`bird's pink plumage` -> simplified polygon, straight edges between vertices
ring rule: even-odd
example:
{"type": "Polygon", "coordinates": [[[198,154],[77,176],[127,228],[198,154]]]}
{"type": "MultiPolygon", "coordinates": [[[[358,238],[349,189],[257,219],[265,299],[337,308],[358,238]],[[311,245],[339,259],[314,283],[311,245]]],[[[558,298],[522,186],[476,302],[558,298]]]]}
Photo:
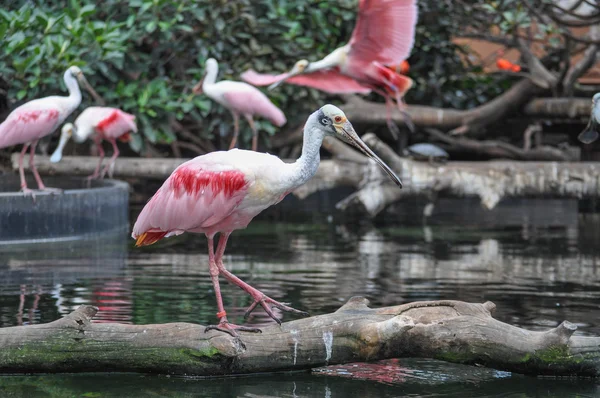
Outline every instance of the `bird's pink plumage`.
{"type": "Polygon", "coordinates": [[[132,131],[137,133],[137,127],[135,123],[135,116],[124,112],[118,109],[113,108],[113,110],[104,118],[98,122],[95,126],[96,131],[104,138],[118,138],[132,131]]]}
{"type": "Polygon", "coordinates": [[[237,113],[247,115],[259,115],[267,119],[272,123],[280,127],[286,123],[286,118],[282,111],[271,102],[262,92],[251,86],[251,90],[237,91],[230,91],[223,94],[230,108],[237,113]]]}
{"type": "Polygon", "coordinates": [[[137,238],[146,233],[151,233],[147,239],[155,241],[168,234],[177,234],[186,231],[202,232],[230,217],[238,205],[244,198],[248,188],[248,182],[245,174],[241,171],[230,166],[212,163],[202,158],[198,157],[179,166],[150,200],[140,214],[134,226],[132,237],[137,238]]]}
{"type": "Polygon", "coordinates": [[[349,43],[351,48],[348,55],[350,64],[353,60],[370,61],[375,61],[385,64],[394,64],[403,61],[410,55],[414,42],[415,27],[417,20],[417,7],[416,0],[361,0],[359,4],[359,11],[356,25],[349,43]]]}
{"type": "Polygon", "coordinates": [[[29,109],[21,110],[17,109],[10,114],[7,118],[0,126],[0,148],[29,142],[37,140],[53,132],[56,128],[59,122],[60,110],[53,108],[46,109],[29,109]]]}
{"type": "MultiPolygon", "coordinates": [[[[371,89],[367,86],[363,85],[352,78],[342,74],[336,69],[318,71],[316,72],[298,75],[290,78],[285,81],[287,83],[314,88],[332,94],[349,94],[353,93],[366,94],[370,93],[371,89]]],[[[253,70],[247,70],[241,76],[244,81],[257,86],[262,86],[269,85],[282,80],[290,74],[285,73],[277,75],[263,74],[258,73],[253,70]]]]}

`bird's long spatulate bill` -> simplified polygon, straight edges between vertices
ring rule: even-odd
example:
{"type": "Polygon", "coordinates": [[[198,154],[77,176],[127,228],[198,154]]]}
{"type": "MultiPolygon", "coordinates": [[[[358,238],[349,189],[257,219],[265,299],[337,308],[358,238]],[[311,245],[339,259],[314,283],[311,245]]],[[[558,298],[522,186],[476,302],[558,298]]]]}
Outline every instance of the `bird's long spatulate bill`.
{"type": "Polygon", "coordinates": [[[62,154],[63,150],[67,143],[71,135],[66,131],[63,131],[61,134],[58,146],[57,147],[51,156],[50,160],[52,163],[56,163],[60,161],[62,158],[62,154]]]}
{"type": "Polygon", "coordinates": [[[346,122],[343,127],[343,130],[346,135],[346,137],[350,142],[350,143],[356,147],[367,156],[377,162],[378,164],[400,188],[404,187],[399,177],[392,171],[390,167],[381,160],[363,141],[359,138],[352,125],[348,122],[346,122]]]}
{"type": "Polygon", "coordinates": [[[97,103],[101,105],[105,105],[106,103],[104,99],[94,90],[83,74],[78,75],[78,80],[83,87],[87,90],[97,103]]]}

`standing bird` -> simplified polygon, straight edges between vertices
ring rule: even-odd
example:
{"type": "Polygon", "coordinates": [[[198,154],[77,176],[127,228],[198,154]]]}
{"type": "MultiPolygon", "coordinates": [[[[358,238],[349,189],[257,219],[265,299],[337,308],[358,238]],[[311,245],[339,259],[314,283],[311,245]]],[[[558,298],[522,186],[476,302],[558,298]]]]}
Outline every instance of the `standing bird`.
{"type": "Polygon", "coordinates": [[[207,59],[205,70],[205,76],[193,89],[193,94],[199,94],[203,92],[210,98],[228,109],[232,113],[234,120],[234,134],[229,149],[231,149],[235,147],[239,131],[239,116],[242,115],[246,118],[253,132],[252,145],[252,150],[256,152],[257,144],[258,132],[254,124],[253,116],[258,115],[268,119],[270,122],[279,127],[283,126],[286,122],[286,118],[283,112],[272,103],[261,91],[250,85],[242,82],[228,81],[224,81],[216,82],[218,71],[218,62],[213,58],[207,59]]]}
{"type": "Polygon", "coordinates": [[[115,160],[120,155],[116,141],[118,139],[123,142],[131,141],[130,132],[137,133],[137,127],[135,121],[135,116],[124,112],[119,109],[107,107],[88,107],[79,115],[73,124],[68,123],[63,126],[59,143],[50,160],[55,163],[61,160],[62,156],[62,152],[69,139],[73,136],[75,142],[82,143],[92,135],[99,152],[99,161],[93,174],[88,177],[88,179],[103,178],[108,171],[111,178],[115,160]],[[113,154],[108,165],[107,164],[100,175],[100,168],[105,155],[102,145],[102,140],[107,140],[112,144],[113,150],[113,154]]]}
{"type": "Polygon", "coordinates": [[[81,103],[82,97],[78,82],[86,88],[94,98],[98,99],[99,97],[88,83],[80,69],[76,66],[70,66],[64,74],[64,81],[70,96],[52,96],[30,101],[13,110],[0,126],[0,149],[18,144],[24,143],[19,160],[19,169],[21,184],[21,190],[26,194],[32,194],[32,190],[28,188],[24,174],[23,161],[26,151],[30,146],[30,167],[40,190],[48,190],[43,183],[34,163],[35,149],[39,139],[52,133],[81,103]]]}
{"type": "Polygon", "coordinates": [[[223,305],[218,278],[220,274],[230,282],[238,286],[251,296],[254,301],[246,312],[246,316],[260,304],[271,318],[280,323],[270,306],[298,314],[306,314],[274,300],[241,280],[226,269],[223,263],[223,256],[228,238],[234,230],[245,228],[253,218],[265,209],[279,202],[289,193],[307,181],[316,173],[320,160],[319,152],[324,136],[334,136],[352,145],[377,162],[398,186],[402,187],[401,181],[387,165],[373,153],[358,136],[342,111],[333,105],[326,105],[310,115],[304,127],[302,155],[295,163],[287,164],[271,154],[236,149],[209,153],[195,158],[180,165],[170,176],[142,210],[133,228],[132,236],[136,240],[136,246],[150,245],[163,238],[188,232],[204,233],[208,238],[209,269],[217,301],[219,325],[208,326],[206,330],[216,329],[237,336],[236,330],[256,332],[260,330],[229,323],[223,305]],[[221,234],[215,253],[213,240],[217,232],[221,234]]]}
{"type": "Polygon", "coordinates": [[[352,93],[367,94],[372,90],[386,98],[387,114],[387,123],[391,132],[397,137],[397,127],[391,122],[391,108],[395,99],[399,110],[404,114],[408,126],[412,131],[414,127],[404,109],[403,97],[413,84],[413,80],[384,66],[401,64],[409,55],[413,46],[417,16],[416,0],[360,0],[357,22],[349,43],[335,50],[320,61],[312,62],[301,60],[296,63],[290,72],[277,75],[260,74],[252,70],[245,71],[241,76],[244,81],[257,86],[271,85],[271,89],[283,82],[315,88],[333,94],[352,93]]]}
{"type": "Polygon", "coordinates": [[[598,130],[600,122],[600,93],[597,93],[593,96],[592,101],[591,112],[590,116],[589,121],[585,129],[578,135],[578,139],[582,142],[586,144],[592,143],[598,139],[599,134],[598,130]]]}

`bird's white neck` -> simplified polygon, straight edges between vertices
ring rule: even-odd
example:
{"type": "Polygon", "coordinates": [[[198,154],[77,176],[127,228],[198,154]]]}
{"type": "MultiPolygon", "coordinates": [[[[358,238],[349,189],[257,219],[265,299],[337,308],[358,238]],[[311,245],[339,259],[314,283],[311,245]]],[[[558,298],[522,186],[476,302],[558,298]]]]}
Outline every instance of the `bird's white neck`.
{"type": "MultiPolygon", "coordinates": [[[[302,153],[295,163],[287,165],[288,171],[286,178],[286,182],[290,185],[289,189],[293,189],[303,184],[315,175],[320,163],[320,148],[325,135],[322,130],[318,128],[305,127],[303,135],[303,142],[302,153]]],[[[314,126],[317,118],[317,114],[315,111],[306,122],[306,126],[314,126]]]]}
{"type": "Polygon", "coordinates": [[[309,63],[307,67],[304,72],[307,73],[328,69],[336,66],[341,67],[344,63],[346,58],[347,50],[347,46],[343,46],[338,48],[322,59],[318,61],[309,63]]]}
{"type": "Polygon", "coordinates": [[[214,63],[207,63],[206,68],[206,73],[202,83],[202,88],[204,92],[208,87],[216,83],[216,81],[218,73],[218,64],[214,63]]]}
{"type": "Polygon", "coordinates": [[[82,94],[77,80],[69,70],[67,70],[64,75],[64,81],[69,93],[68,100],[68,104],[72,111],[79,106],[82,100],[82,94]]]}

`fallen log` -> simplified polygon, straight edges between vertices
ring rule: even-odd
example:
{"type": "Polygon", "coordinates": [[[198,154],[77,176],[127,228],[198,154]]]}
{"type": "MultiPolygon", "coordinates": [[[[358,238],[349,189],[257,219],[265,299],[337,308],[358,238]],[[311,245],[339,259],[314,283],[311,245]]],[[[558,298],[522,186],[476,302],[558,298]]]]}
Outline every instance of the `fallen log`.
{"type": "Polygon", "coordinates": [[[495,308],[493,303],[474,304],[457,301],[438,301],[418,302],[376,309],[368,308],[368,300],[356,296],[334,313],[297,320],[263,328],[262,333],[242,333],[239,339],[217,331],[204,332],[205,326],[187,323],[136,325],[91,322],[98,308],[85,305],[63,318],[47,324],[0,328],[0,373],[132,372],[203,376],[226,375],[305,369],[327,365],[403,357],[435,358],[449,362],[483,366],[520,373],[536,375],[567,375],[595,377],[600,375],[600,337],[572,336],[577,327],[566,321],[553,329],[543,332],[525,330],[496,320],[491,315],[495,308]]]}
{"type": "MultiPolygon", "coordinates": [[[[600,197],[600,162],[529,162],[507,161],[465,162],[456,161],[440,164],[421,162],[398,156],[392,149],[372,134],[366,134],[362,139],[402,178],[405,188],[400,190],[394,185],[374,162],[356,156],[334,144],[328,147],[343,159],[323,160],[315,176],[292,193],[302,199],[318,191],[344,186],[356,187],[357,191],[337,205],[342,210],[351,207],[373,217],[391,204],[408,196],[422,196],[435,197],[439,195],[463,197],[478,196],[485,208],[492,209],[505,197],[544,197],[567,198],[600,197]]],[[[158,158],[154,159],[132,158],[117,158],[114,169],[114,177],[166,179],[176,167],[188,159],[158,158]]],[[[50,163],[48,157],[36,156],[34,161],[41,174],[89,175],[93,172],[97,159],[92,157],[64,157],[60,163],[50,163]]],[[[13,168],[17,169],[18,154],[13,154],[13,168]]],[[[29,164],[26,156],[25,163],[29,164]]]]}

